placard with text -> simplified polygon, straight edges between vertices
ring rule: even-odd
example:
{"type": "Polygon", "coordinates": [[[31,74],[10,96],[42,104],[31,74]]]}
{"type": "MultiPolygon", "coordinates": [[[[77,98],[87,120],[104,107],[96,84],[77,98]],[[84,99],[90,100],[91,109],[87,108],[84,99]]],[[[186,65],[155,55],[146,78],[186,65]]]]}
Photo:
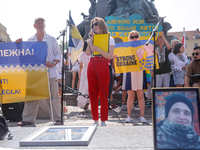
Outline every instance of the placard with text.
{"type": "Polygon", "coordinates": [[[23,42],[19,43],[11,42],[7,42],[3,43],[0,43],[0,103],[12,103],[17,102],[37,100],[44,99],[49,99],[49,86],[48,73],[48,69],[45,65],[47,53],[47,46],[46,42],[23,42]]]}

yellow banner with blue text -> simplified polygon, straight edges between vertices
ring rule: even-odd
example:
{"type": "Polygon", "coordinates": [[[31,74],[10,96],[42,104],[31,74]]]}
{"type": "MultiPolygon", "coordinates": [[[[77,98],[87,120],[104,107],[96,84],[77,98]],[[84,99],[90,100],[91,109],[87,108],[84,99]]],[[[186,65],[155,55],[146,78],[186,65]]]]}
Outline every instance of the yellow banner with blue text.
{"type": "MultiPolygon", "coordinates": [[[[146,40],[139,40],[141,41],[125,42],[121,43],[117,43],[114,50],[114,55],[117,55],[117,57],[118,58],[114,59],[115,68],[115,72],[118,73],[134,72],[138,71],[147,70],[152,70],[154,65],[154,59],[153,44],[152,40],[147,46],[146,44],[146,40]]],[[[158,63],[157,56],[156,58],[156,69],[159,69],[159,65],[158,63]]]]}

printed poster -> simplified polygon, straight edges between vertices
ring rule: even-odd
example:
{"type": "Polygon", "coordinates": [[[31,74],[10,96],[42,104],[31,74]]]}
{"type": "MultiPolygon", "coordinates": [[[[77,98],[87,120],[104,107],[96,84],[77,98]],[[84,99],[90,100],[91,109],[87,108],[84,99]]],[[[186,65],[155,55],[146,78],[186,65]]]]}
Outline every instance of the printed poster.
{"type": "MultiPolygon", "coordinates": [[[[117,55],[117,57],[118,58],[114,59],[115,68],[115,72],[118,73],[134,72],[138,71],[147,70],[152,70],[154,65],[154,58],[153,47],[153,43],[152,39],[148,45],[146,45],[147,40],[139,40],[141,41],[137,41],[118,43],[115,45],[114,54],[115,55],[117,55]]],[[[156,69],[160,68],[159,67],[159,65],[156,56],[156,69]]]]}

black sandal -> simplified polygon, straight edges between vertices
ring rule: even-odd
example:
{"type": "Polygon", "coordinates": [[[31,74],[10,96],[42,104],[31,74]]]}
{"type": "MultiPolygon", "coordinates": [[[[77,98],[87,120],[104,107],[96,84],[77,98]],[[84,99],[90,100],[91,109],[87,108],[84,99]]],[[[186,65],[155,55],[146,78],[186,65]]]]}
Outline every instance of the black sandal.
{"type": "Polygon", "coordinates": [[[58,120],[53,124],[56,125],[61,125],[62,124],[60,120],[58,120]]]}
{"type": "Polygon", "coordinates": [[[26,121],[22,121],[18,123],[17,126],[24,126],[34,124],[31,122],[26,121]]]}

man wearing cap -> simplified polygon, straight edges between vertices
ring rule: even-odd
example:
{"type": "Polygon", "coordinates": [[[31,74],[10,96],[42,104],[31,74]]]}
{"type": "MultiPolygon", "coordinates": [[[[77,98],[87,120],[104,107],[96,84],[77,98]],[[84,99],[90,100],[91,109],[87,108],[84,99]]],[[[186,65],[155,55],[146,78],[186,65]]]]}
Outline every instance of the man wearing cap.
{"type": "Polygon", "coordinates": [[[180,94],[174,94],[172,95],[171,95],[166,98],[165,109],[165,120],[163,120],[159,121],[156,125],[157,139],[157,148],[178,149],[199,149],[200,147],[200,141],[199,137],[194,130],[193,124],[194,108],[192,103],[191,100],[180,94]]]}
{"type": "MultiPolygon", "coordinates": [[[[190,79],[191,75],[200,74],[200,50],[200,46],[195,46],[197,47],[194,47],[192,55],[193,55],[193,60],[188,64],[186,68],[185,81],[185,87],[190,87],[190,79]]],[[[191,79],[193,88],[194,87],[200,87],[200,75],[199,76],[193,77],[191,79]]]]}
{"type": "MultiPolygon", "coordinates": [[[[49,79],[51,96],[53,113],[54,120],[56,121],[55,124],[61,124],[61,105],[59,100],[58,89],[58,85],[56,79],[57,75],[56,74],[56,65],[61,59],[61,52],[58,44],[55,38],[51,36],[45,32],[45,20],[42,18],[36,18],[34,22],[34,26],[36,30],[36,34],[27,40],[30,41],[46,41],[47,45],[47,56],[45,65],[49,68],[49,79]]],[[[38,100],[34,101],[31,101],[25,102],[24,108],[22,116],[22,121],[18,123],[18,126],[23,126],[27,125],[32,124],[34,123],[37,115],[38,110],[39,102],[38,100]]],[[[16,43],[20,43],[22,41],[21,37],[20,39],[16,40],[16,43]]],[[[47,100],[49,107],[50,109],[50,102],[51,101],[47,100]]],[[[49,109],[49,114],[50,114],[50,110],[49,109]]],[[[48,116],[52,117],[51,116],[51,115],[48,116]]]]}

